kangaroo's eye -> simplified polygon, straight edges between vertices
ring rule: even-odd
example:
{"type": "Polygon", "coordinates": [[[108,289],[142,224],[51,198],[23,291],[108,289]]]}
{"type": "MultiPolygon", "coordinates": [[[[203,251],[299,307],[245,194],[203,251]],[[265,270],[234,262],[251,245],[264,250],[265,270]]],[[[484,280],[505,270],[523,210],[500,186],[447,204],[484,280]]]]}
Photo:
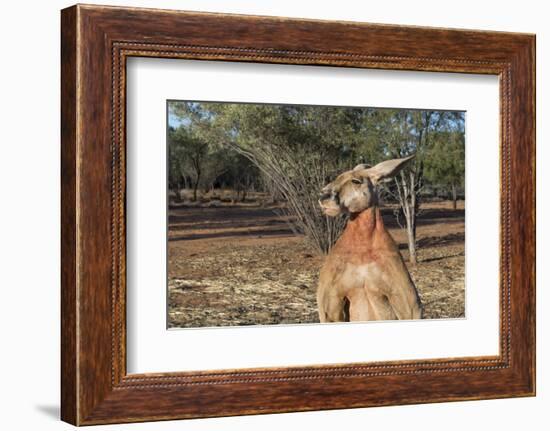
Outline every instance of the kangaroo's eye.
{"type": "Polygon", "coordinates": [[[350,181],[352,181],[352,183],[356,184],[360,184],[362,183],[361,179],[355,178],[354,178],[350,181]]]}

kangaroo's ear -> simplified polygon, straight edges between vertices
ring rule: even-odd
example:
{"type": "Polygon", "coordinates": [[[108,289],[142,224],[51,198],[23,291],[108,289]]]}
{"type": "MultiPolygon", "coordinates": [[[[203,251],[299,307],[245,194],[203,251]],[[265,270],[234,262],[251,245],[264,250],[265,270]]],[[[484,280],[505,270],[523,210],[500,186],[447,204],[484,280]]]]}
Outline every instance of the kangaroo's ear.
{"type": "Polygon", "coordinates": [[[357,172],[360,171],[365,170],[371,167],[370,165],[362,163],[363,164],[358,164],[357,166],[353,168],[353,172],[357,172]]]}
{"type": "Polygon", "coordinates": [[[364,170],[365,174],[368,175],[372,182],[375,184],[385,179],[388,179],[394,176],[411,160],[417,155],[412,153],[412,155],[404,158],[388,160],[380,163],[371,168],[364,170]]]}

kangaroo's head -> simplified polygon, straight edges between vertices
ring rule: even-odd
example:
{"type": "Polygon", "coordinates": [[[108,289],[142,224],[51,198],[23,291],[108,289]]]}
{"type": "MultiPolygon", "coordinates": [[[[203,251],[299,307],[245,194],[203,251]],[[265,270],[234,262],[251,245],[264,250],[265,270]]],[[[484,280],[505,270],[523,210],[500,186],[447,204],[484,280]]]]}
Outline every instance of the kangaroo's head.
{"type": "Polygon", "coordinates": [[[373,167],[369,167],[363,164],[358,165],[353,169],[340,174],[335,180],[328,184],[321,190],[319,203],[324,213],[329,216],[334,217],[342,213],[349,213],[354,214],[359,213],[373,206],[377,205],[378,201],[377,186],[380,181],[393,177],[403,168],[408,161],[415,157],[414,154],[405,158],[388,160],[380,163],[373,167]]]}

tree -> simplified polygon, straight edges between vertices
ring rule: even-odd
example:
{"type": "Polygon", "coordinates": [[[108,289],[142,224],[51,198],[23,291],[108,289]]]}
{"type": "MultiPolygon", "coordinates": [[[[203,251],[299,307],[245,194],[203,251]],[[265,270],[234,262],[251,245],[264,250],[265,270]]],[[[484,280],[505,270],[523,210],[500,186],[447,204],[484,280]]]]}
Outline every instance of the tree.
{"type": "MultiPolygon", "coordinates": [[[[367,140],[383,143],[382,151],[388,158],[392,157],[396,158],[416,154],[415,160],[402,170],[389,187],[389,193],[395,197],[400,207],[400,213],[404,218],[408,241],[409,261],[414,264],[417,262],[417,249],[416,238],[417,218],[420,208],[420,194],[424,185],[424,169],[431,156],[432,141],[435,136],[440,136],[444,131],[454,130],[463,135],[463,113],[443,111],[391,109],[373,109],[367,119],[367,140]]],[[[461,167],[457,165],[457,172],[461,167]]],[[[398,223],[400,218],[398,214],[398,223]]]]}
{"type": "Polygon", "coordinates": [[[246,157],[230,149],[226,149],[225,162],[226,170],[220,178],[220,181],[225,184],[229,184],[236,193],[236,197],[232,200],[236,201],[240,199],[241,203],[245,201],[247,197],[247,193],[259,182],[259,172],[256,166],[246,157]]]}
{"type": "Polygon", "coordinates": [[[361,123],[357,120],[360,110],[349,108],[268,105],[204,104],[202,109],[208,109],[216,125],[213,129],[224,132],[218,135],[217,139],[251,161],[266,179],[265,184],[272,189],[270,194],[282,196],[287,205],[280,210],[292,216],[289,223],[294,231],[305,235],[306,239],[320,252],[327,253],[339,236],[346,222],[345,218],[334,219],[324,216],[318,204],[318,193],[334,176],[349,168],[357,158],[354,149],[358,140],[358,131],[355,127],[361,123]]]}
{"type": "Polygon", "coordinates": [[[173,190],[177,193],[181,188],[187,188],[188,180],[185,167],[185,161],[184,148],[174,137],[176,128],[172,127],[169,127],[168,134],[168,184],[169,190],[173,190]]]}
{"type": "Polygon", "coordinates": [[[212,190],[216,182],[222,174],[228,170],[226,150],[218,145],[212,139],[212,118],[202,109],[201,105],[196,103],[174,102],[170,107],[170,113],[177,116],[180,120],[178,128],[169,128],[169,158],[174,157],[174,161],[170,160],[169,169],[169,178],[176,178],[180,176],[191,178],[193,193],[193,200],[196,201],[199,187],[206,192],[212,190]]]}
{"type": "Polygon", "coordinates": [[[169,178],[177,178],[189,174],[192,180],[193,196],[193,200],[197,201],[197,190],[203,174],[203,169],[208,153],[208,148],[203,141],[192,134],[188,128],[181,126],[176,129],[169,131],[169,156],[174,158],[170,160],[169,169],[169,178]]]}
{"type": "Polygon", "coordinates": [[[433,134],[432,140],[429,150],[429,156],[426,161],[426,178],[434,184],[440,185],[450,188],[453,204],[453,209],[457,210],[457,188],[464,185],[465,169],[465,152],[464,123],[463,116],[455,119],[451,124],[448,130],[438,132],[433,134]]]}

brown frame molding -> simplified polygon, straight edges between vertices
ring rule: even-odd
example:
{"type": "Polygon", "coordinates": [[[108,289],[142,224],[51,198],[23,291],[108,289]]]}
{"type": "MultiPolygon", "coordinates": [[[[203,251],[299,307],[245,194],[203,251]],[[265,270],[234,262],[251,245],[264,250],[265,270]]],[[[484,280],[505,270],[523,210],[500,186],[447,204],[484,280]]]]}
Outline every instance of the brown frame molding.
{"type": "Polygon", "coordinates": [[[62,234],[61,419],[76,425],[328,409],[535,395],[535,35],[398,26],[160,10],[78,5],[62,10],[61,43],[62,234]],[[501,134],[501,211],[500,352],[499,356],[336,365],[128,375],[126,371],[125,328],[125,136],[126,58],[136,56],[351,67],[492,74],[500,76],[501,134]]]}

